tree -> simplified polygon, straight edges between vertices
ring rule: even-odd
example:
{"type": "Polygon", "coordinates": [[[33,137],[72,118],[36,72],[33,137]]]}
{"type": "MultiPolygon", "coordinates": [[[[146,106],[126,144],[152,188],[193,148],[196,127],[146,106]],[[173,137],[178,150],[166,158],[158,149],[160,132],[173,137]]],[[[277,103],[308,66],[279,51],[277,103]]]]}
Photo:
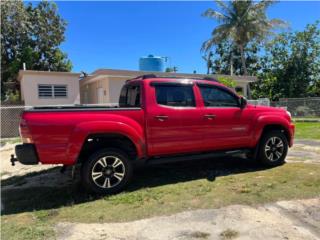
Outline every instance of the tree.
{"type": "Polygon", "coordinates": [[[165,72],[177,72],[178,70],[178,69],[175,65],[174,67],[170,68],[172,67],[167,67],[165,70],[165,72]]]}
{"type": "Polygon", "coordinates": [[[319,20],[314,24],[308,24],[304,31],[289,32],[280,34],[269,44],[267,46],[265,50],[265,55],[261,60],[261,73],[258,75],[259,81],[252,85],[253,97],[268,97],[275,101],[281,98],[303,97],[314,96],[320,96],[320,39],[319,20]]]}
{"type": "MultiPolygon", "coordinates": [[[[30,3],[25,5],[22,1],[1,1],[1,8],[1,73],[2,77],[1,86],[1,98],[4,99],[6,94],[18,91],[15,87],[9,90],[6,83],[16,81],[18,71],[22,68],[24,62],[28,69],[37,70],[66,71],[71,71],[72,65],[66,54],[59,49],[59,45],[65,40],[64,34],[66,26],[66,22],[58,15],[56,3],[51,2],[41,1],[35,7],[30,3]]],[[[17,87],[17,84],[12,85],[17,87]]]]}
{"type": "Polygon", "coordinates": [[[245,49],[250,42],[254,42],[258,43],[268,38],[273,33],[272,30],[276,27],[283,26],[285,25],[282,20],[276,19],[269,20],[266,15],[267,8],[274,3],[274,1],[264,0],[257,2],[251,0],[243,1],[238,1],[234,0],[227,3],[220,0],[215,0],[216,4],[222,9],[221,13],[210,8],[202,14],[203,16],[217,20],[221,24],[212,31],[211,38],[203,43],[201,50],[206,52],[210,50],[213,46],[218,44],[223,41],[230,41],[232,50],[235,46],[240,53],[241,64],[244,75],[248,75],[248,72],[246,64],[245,49]]]}
{"type": "Polygon", "coordinates": [[[210,71],[212,71],[213,65],[212,56],[213,58],[213,52],[211,51],[209,51],[209,53],[202,57],[206,63],[207,67],[207,74],[210,74],[210,71]]]}
{"type": "MultiPolygon", "coordinates": [[[[213,73],[217,74],[221,74],[232,75],[234,74],[239,75],[244,75],[243,69],[241,65],[241,60],[240,53],[238,48],[231,44],[230,41],[222,41],[215,47],[215,51],[213,57],[213,64],[212,69],[213,73]]],[[[259,56],[260,46],[255,43],[249,43],[245,49],[245,59],[247,70],[249,75],[255,75],[258,71],[260,69],[259,64],[259,56]]]]}

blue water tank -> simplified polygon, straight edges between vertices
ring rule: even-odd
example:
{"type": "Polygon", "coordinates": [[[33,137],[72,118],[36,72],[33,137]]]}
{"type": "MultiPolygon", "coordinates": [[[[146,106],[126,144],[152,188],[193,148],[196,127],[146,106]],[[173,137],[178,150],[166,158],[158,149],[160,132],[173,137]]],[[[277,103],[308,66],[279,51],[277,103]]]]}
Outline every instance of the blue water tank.
{"type": "Polygon", "coordinates": [[[139,63],[139,70],[142,71],[151,71],[160,72],[164,72],[165,68],[166,57],[156,56],[150,54],[150,55],[143,57],[140,58],[139,63]]]}

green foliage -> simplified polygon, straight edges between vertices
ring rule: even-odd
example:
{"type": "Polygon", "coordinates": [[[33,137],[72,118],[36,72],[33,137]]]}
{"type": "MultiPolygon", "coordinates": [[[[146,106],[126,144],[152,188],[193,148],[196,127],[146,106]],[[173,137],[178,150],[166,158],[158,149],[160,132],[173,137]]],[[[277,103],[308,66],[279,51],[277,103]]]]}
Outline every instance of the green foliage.
{"type": "Polygon", "coordinates": [[[219,76],[218,79],[218,81],[228,87],[233,88],[236,86],[236,82],[230,77],[223,76],[219,76]]]}
{"type": "Polygon", "coordinates": [[[6,102],[9,103],[19,103],[20,101],[20,95],[19,91],[15,91],[15,92],[10,89],[7,91],[7,95],[6,93],[7,97],[6,102]]]}
{"type": "MultiPolygon", "coordinates": [[[[241,54],[238,48],[233,45],[230,41],[222,41],[216,45],[212,69],[212,72],[216,74],[237,75],[243,75],[244,73],[242,66],[241,59],[241,54]]],[[[248,75],[255,75],[259,69],[259,58],[258,53],[259,55],[260,46],[256,43],[253,42],[248,44],[245,48],[245,59],[248,75]]]]}
{"type": "Polygon", "coordinates": [[[244,75],[248,75],[246,64],[245,53],[245,49],[249,43],[254,42],[259,43],[267,39],[272,34],[275,27],[280,27],[285,25],[283,21],[276,19],[269,20],[266,15],[266,11],[270,5],[274,4],[274,1],[261,1],[257,2],[249,0],[247,1],[236,1],[224,2],[220,0],[215,0],[216,4],[223,10],[219,12],[210,8],[202,14],[203,16],[214,19],[220,24],[212,31],[211,38],[204,42],[201,49],[206,52],[210,50],[214,46],[225,41],[230,41],[232,48],[236,48],[240,53],[241,64],[244,75]]]}
{"type": "MultiPolygon", "coordinates": [[[[1,4],[1,70],[2,77],[1,86],[1,97],[3,100],[10,89],[3,83],[16,81],[18,71],[22,68],[24,62],[28,69],[37,70],[66,71],[71,71],[72,65],[66,54],[59,49],[59,45],[65,40],[64,35],[66,23],[58,14],[56,4],[52,2],[41,1],[35,7],[31,3],[25,4],[21,1],[2,1],[1,4]]],[[[13,92],[17,91],[15,86],[13,92]]]]}
{"type": "Polygon", "coordinates": [[[312,96],[320,96],[320,39],[319,20],[314,24],[308,24],[304,31],[296,32],[288,32],[279,34],[265,49],[265,55],[260,59],[261,70],[258,75],[259,81],[252,85],[253,93],[253,97],[267,97],[273,100],[277,100],[280,98],[305,97],[312,96]]]}
{"type": "Polygon", "coordinates": [[[178,67],[174,66],[175,67],[170,68],[172,67],[167,67],[165,70],[165,72],[177,72],[178,71],[178,67]]]}
{"type": "Polygon", "coordinates": [[[207,74],[210,74],[210,69],[212,73],[213,71],[213,52],[211,51],[210,50],[207,54],[202,57],[206,63],[207,67],[207,74]]]}

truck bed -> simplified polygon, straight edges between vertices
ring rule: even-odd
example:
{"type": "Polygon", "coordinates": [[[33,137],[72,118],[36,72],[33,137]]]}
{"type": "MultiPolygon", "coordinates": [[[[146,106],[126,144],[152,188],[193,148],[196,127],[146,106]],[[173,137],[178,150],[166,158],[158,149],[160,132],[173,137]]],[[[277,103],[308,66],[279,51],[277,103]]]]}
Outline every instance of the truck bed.
{"type": "Polygon", "coordinates": [[[118,111],[135,110],[139,110],[142,108],[136,107],[120,107],[116,105],[112,106],[98,105],[65,105],[63,106],[37,106],[29,108],[26,108],[25,112],[33,112],[62,111],[110,111],[118,111]]]}

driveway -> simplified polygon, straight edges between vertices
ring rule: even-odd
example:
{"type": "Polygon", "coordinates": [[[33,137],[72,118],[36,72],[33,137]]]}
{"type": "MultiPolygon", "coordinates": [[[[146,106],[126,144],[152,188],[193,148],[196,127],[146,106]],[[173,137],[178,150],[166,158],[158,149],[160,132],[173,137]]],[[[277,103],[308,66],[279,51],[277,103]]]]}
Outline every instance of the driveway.
{"type": "Polygon", "coordinates": [[[218,209],[214,209],[190,211],[164,217],[157,217],[124,223],[85,224],[73,223],[59,223],[55,228],[57,235],[57,239],[64,240],[83,240],[81,239],[94,240],[104,239],[113,240],[125,239],[136,240],[168,240],[216,239],[259,240],[283,239],[298,240],[315,240],[320,239],[320,198],[314,199],[291,201],[282,201],[257,207],[253,207],[242,205],[234,205],[218,209]]]}

